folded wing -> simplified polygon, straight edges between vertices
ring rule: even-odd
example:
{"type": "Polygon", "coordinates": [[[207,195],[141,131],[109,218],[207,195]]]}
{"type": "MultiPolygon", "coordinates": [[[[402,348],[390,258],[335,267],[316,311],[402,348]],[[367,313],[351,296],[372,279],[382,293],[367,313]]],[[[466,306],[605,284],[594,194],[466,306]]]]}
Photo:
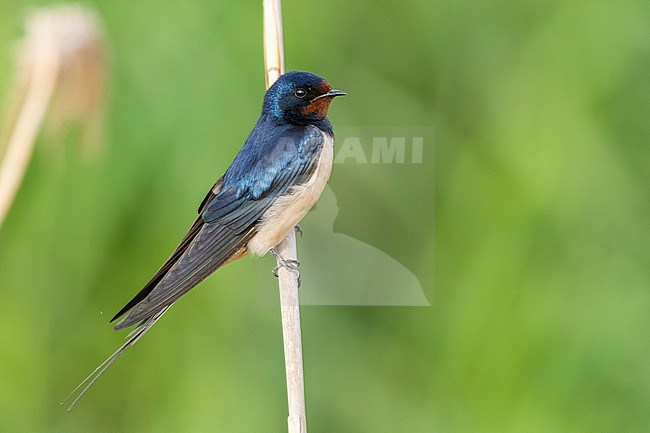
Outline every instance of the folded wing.
{"type": "MultiPolygon", "coordinates": [[[[114,320],[129,312],[114,328],[118,330],[146,320],[169,306],[224,264],[246,253],[246,244],[256,235],[255,225],[277,198],[289,193],[292,187],[304,182],[314,170],[314,155],[322,149],[323,140],[321,132],[308,127],[308,133],[299,130],[294,141],[284,136],[280,151],[265,153],[273,156],[273,160],[259,158],[250,162],[248,167],[237,166],[237,176],[228,176],[228,171],[209,192],[199,208],[199,215],[177,248],[139,293],[115,315],[114,320]]],[[[252,135],[244,146],[249,145],[252,135]]]]}

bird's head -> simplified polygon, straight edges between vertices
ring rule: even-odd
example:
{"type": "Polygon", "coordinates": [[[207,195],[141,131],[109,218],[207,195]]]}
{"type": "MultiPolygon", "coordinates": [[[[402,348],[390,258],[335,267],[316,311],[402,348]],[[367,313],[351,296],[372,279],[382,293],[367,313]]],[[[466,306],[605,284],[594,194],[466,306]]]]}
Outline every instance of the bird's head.
{"type": "Polygon", "coordinates": [[[323,78],[309,72],[297,71],[291,71],[283,75],[267,90],[264,100],[264,112],[296,124],[304,124],[325,119],[331,102],[336,97],[347,94],[339,90],[333,90],[330,84],[323,78]]]}

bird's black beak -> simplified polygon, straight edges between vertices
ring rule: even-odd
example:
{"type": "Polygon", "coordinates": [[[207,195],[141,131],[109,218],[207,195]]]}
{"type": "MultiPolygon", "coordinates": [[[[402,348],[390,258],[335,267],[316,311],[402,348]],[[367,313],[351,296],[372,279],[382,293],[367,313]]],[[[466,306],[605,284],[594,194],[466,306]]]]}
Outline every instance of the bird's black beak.
{"type": "Polygon", "coordinates": [[[327,92],[312,99],[312,102],[325,97],[330,97],[343,96],[347,95],[344,91],[338,90],[331,90],[327,92]]]}

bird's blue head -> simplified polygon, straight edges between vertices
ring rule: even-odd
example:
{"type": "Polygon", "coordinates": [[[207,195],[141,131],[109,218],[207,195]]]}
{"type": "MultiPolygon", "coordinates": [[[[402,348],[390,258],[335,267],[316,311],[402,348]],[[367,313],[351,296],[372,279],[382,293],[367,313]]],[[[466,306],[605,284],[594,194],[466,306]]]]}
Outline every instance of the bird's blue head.
{"type": "Polygon", "coordinates": [[[302,71],[292,71],[284,74],[267,90],[264,99],[263,112],[295,124],[307,124],[320,121],[326,118],[329,106],[334,97],[346,94],[339,90],[333,90],[330,84],[323,78],[311,73],[302,71]]]}

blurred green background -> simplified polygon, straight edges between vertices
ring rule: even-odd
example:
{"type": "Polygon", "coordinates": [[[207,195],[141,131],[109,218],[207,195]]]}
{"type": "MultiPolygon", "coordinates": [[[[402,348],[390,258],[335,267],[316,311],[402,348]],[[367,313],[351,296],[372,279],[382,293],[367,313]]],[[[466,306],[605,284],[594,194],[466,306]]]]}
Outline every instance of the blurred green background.
{"type": "MultiPolygon", "coordinates": [[[[435,146],[426,146],[421,166],[337,164],[331,182],[341,210],[334,228],[389,253],[417,275],[433,307],[306,307],[302,310],[309,431],[327,433],[650,432],[650,3],[646,1],[499,1],[340,1],[283,3],[287,68],[317,72],[350,95],[335,102],[329,116],[335,126],[435,126],[435,146]]],[[[91,0],[104,20],[111,58],[104,150],[93,162],[81,158],[71,137],[62,158],[52,158],[42,137],[14,205],[0,233],[0,432],[286,432],[286,397],[279,311],[256,302],[256,268],[272,268],[272,261],[244,259],[224,268],[179,303],[97,383],[71,414],[57,403],[124,340],[106,321],[140,288],[185,233],[204,194],[230,162],[259,114],[264,87],[261,40],[261,2],[91,0]]],[[[5,101],[12,74],[12,44],[23,35],[23,19],[29,8],[50,2],[0,0],[0,89],[5,101]]]]}

